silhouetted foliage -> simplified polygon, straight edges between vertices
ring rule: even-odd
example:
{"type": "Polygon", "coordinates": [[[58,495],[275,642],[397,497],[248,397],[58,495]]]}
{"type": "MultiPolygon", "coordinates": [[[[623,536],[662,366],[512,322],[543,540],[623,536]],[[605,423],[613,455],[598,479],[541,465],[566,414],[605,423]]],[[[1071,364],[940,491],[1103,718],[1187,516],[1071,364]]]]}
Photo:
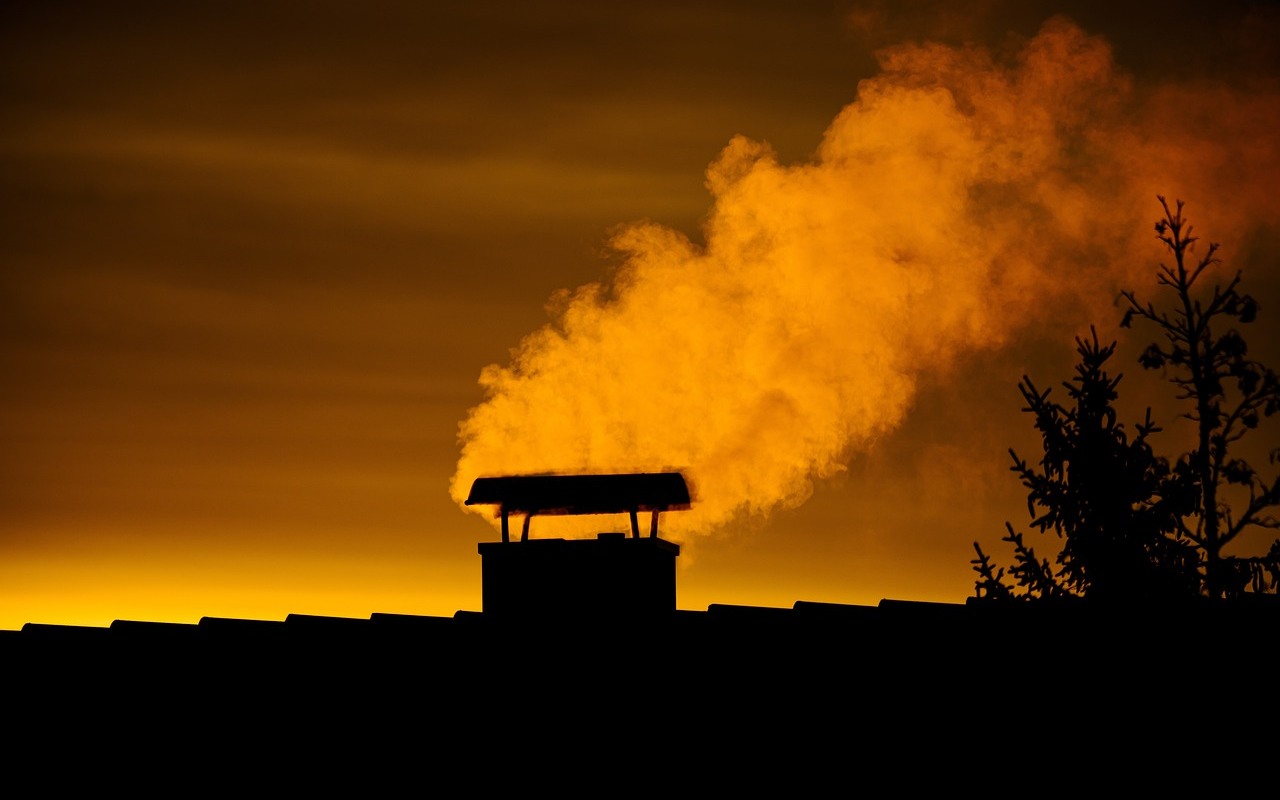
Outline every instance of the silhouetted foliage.
{"type": "MultiPolygon", "coordinates": [[[[1218,244],[1212,243],[1198,260],[1191,255],[1198,240],[1183,213],[1184,203],[1178,200],[1172,210],[1163,196],[1159,198],[1165,216],[1155,224],[1157,236],[1174,258],[1173,265],[1160,264],[1157,283],[1175,293],[1172,312],[1139,301],[1132,291],[1122,293],[1129,306],[1120,325],[1127,328],[1135,318],[1155,325],[1165,341],[1151,344],[1139,358],[1144,369],[1161,371],[1177,389],[1177,398],[1192,407],[1182,416],[1195,424],[1195,444],[1177,459],[1175,469],[1193,489],[1193,505],[1176,519],[1179,534],[1194,543],[1199,552],[1197,575],[1202,593],[1212,599],[1235,598],[1247,592],[1280,593],[1280,539],[1276,539],[1263,556],[1240,556],[1224,552],[1246,532],[1280,528],[1280,521],[1271,511],[1280,504],[1280,474],[1265,480],[1246,459],[1239,457],[1237,443],[1280,410],[1280,384],[1274,371],[1248,356],[1247,342],[1235,325],[1253,323],[1260,309],[1253,297],[1240,291],[1240,270],[1225,285],[1215,284],[1205,299],[1196,297],[1196,285],[1218,261],[1218,244]]],[[[1280,448],[1271,449],[1268,460],[1274,468],[1280,455],[1280,448]]]]}
{"type": "Polygon", "coordinates": [[[1194,564],[1195,554],[1177,534],[1174,521],[1188,497],[1166,460],[1155,455],[1148,438],[1160,429],[1152,422],[1149,411],[1130,437],[1113,406],[1121,376],[1112,377],[1105,368],[1117,344],[1101,345],[1094,329],[1090,339],[1076,338],[1079,358],[1072,381],[1063,383],[1071,402],[1066,406],[1051,399],[1051,390],[1041,390],[1025,375],[1018,386],[1042,436],[1044,454],[1037,465],[1030,464],[1011,449],[1013,468],[1027,490],[1031,526],[1042,533],[1052,531],[1063,542],[1055,558],[1056,567],[1024,543],[1022,534],[1007,522],[1004,540],[1014,546],[1014,562],[1007,570],[996,567],[975,541],[978,596],[996,599],[1053,599],[1088,598],[1102,602],[1131,602],[1193,597],[1196,588],[1186,577],[1194,564]]]}
{"type": "MultiPolygon", "coordinates": [[[[1014,561],[1006,573],[975,543],[976,596],[995,600],[1087,598],[1104,602],[1169,601],[1199,597],[1230,600],[1246,593],[1280,593],[1280,538],[1261,556],[1237,556],[1223,551],[1245,531],[1280,527],[1270,510],[1280,504],[1280,476],[1267,481],[1245,460],[1232,452],[1233,445],[1280,409],[1280,383],[1273,371],[1247,356],[1247,343],[1235,327],[1214,332],[1219,323],[1251,323],[1259,312],[1255,299],[1239,291],[1240,272],[1203,302],[1195,296],[1195,283],[1218,262],[1214,243],[1200,260],[1188,262],[1195,243],[1180,200],[1173,209],[1160,197],[1164,215],[1154,229],[1175,260],[1172,266],[1161,264],[1157,282],[1177,295],[1172,312],[1141,303],[1132,291],[1121,292],[1128,306],[1120,325],[1127,328],[1135,318],[1155,323],[1166,340],[1146,347],[1139,360],[1144,369],[1161,370],[1192,409],[1181,416],[1196,423],[1196,445],[1172,461],[1154,454],[1149,439],[1161,429],[1152,422],[1150,408],[1130,439],[1113,408],[1121,376],[1110,377],[1104,368],[1117,346],[1077,338],[1077,374],[1066,386],[1072,405],[1059,405],[1024,376],[1019,388],[1042,436],[1044,453],[1037,468],[1010,451],[1027,495],[1032,528],[1054,532],[1063,541],[1054,566],[1027,545],[1009,522],[1003,540],[1014,547],[1014,561]],[[1236,512],[1226,498],[1230,487],[1236,487],[1243,506],[1236,512]]],[[[1279,447],[1269,453],[1272,466],[1280,459],[1279,447]]]]}

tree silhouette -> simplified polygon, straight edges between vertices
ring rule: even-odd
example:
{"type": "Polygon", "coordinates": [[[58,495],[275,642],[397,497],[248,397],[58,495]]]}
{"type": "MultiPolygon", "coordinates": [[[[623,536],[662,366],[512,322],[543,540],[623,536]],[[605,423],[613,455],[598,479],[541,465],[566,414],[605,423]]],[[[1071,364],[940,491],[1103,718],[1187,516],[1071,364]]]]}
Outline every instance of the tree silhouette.
{"type": "MultiPolygon", "coordinates": [[[[1248,356],[1246,341],[1234,324],[1252,324],[1259,310],[1255,299],[1240,291],[1240,270],[1224,286],[1216,283],[1207,299],[1197,298],[1196,285],[1211,268],[1221,263],[1216,255],[1220,245],[1212,242],[1198,261],[1192,256],[1197,240],[1178,200],[1172,210],[1163,196],[1158,198],[1165,215],[1155,225],[1157,236],[1174,258],[1172,266],[1161,263],[1157,282],[1175,294],[1172,312],[1140,302],[1131,290],[1122,293],[1129,306],[1120,325],[1127,328],[1135,318],[1155,324],[1165,341],[1151,344],[1139,358],[1144,369],[1161,371],[1177,389],[1177,398],[1192,407],[1181,416],[1196,424],[1195,445],[1177,459],[1176,470],[1193,487],[1193,506],[1176,520],[1179,534],[1193,542],[1199,551],[1198,576],[1203,594],[1213,599],[1236,598],[1248,592],[1280,592],[1280,539],[1274,540],[1264,556],[1229,555],[1225,550],[1247,532],[1280,528],[1280,520],[1271,512],[1280,502],[1280,474],[1266,481],[1245,458],[1239,457],[1237,443],[1280,409],[1280,384],[1274,371],[1248,356]]],[[[1270,450],[1269,462],[1274,468],[1280,455],[1280,447],[1270,450]]]]}
{"type": "MultiPolygon", "coordinates": [[[[1196,284],[1218,262],[1216,243],[1199,260],[1189,261],[1196,241],[1179,200],[1173,209],[1159,196],[1164,215],[1155,225],[1158,238],[1173,255],[1173,266],[1160,264],[1158,283],[1176,293],[1173,312],[1140,302],[1131,290],[1120,293],[1128,305],[1120,325],[1127,328],[1135,318],[1156,324],[1166,341],[1149,345],[1138,360],[1147,370],[1161,370],[1190,410],[1180,415],[1196,424],[1196,444],[1172,462],[1155,454],[1149,440],[1161,429],[1152,421],[1150,408],[1130,439],[1113,406],[1121,376],[1109,376],[1105,363],[1115,354],[1116,342],[1102,347],[1094,329],[1091,339],[1075,339],[1079,358],[1075,377],[1065,385],[1072,404],[1060,405],[1024,375],[1019,387],[1043,439],[1044,455],[1035,467],[1009,450],[1027,494],[1032,528],[1055,533],[1063,541],[1054,563],[1038,556],[1009,522],[1002,540],[1014,546],[1014,561],[1005,573],[975,542],[976,597],[1000,600],[1088,599],[1106,603],[1167,602],[1194,598],[1235,599],[1249,593],[1280,593],[1280,538],[1262,555],[1235,555],[1225,549],[1247,531],[1280,528],[1280,520],[1270,511],[1280,504],[1280,475],[1267,482],[1234,446],[1280,409],[1280,384],[1274,371],[1248,357],[1245,339],[1231,323],[1249,324],[1257,317],[1257,301],[1239,291],[1240,271],[1206,300],[1197,299],[1196,284]]],[[[1280,447],[1268,453],[1273,467],[1280,458],[1280,447]]]]}
{"type": "Polygon", "coordinates": [[[1027,490],[1031,526],[1042,533],[1052,531],[1062,540],[1054,567],[1023,542],[1023,535],[1007,522],[1004,540],[1015,547],[1007,583],[1004,568],[996,567],[975,541],[978,597],[1051,600],[1085,598],[1104,603],[1131,603],[1194,597],[1195,585],[1187,577],[1194,569],[1195,554],[1177,534],[1174,522],[1187,496],[1166,460],[1155,455],[1148,439],[1160,429],[1151,421],[1150,410],[1131,438],[1113,408],[1121,375],[1111,376],[1105,368],[1117,344],[1101,345],[1093,328],[1090,339],[1076,338],[1078,359],[1073,380],[1063,383],[1071,402],[1067,406],[1051,400],[1051,390],[1040,391],[1027,375],[1018,385],[1042,437],[1044,453],[1037,466],[1030,464],[1010,448],[1014,470],[1027,490]]]}

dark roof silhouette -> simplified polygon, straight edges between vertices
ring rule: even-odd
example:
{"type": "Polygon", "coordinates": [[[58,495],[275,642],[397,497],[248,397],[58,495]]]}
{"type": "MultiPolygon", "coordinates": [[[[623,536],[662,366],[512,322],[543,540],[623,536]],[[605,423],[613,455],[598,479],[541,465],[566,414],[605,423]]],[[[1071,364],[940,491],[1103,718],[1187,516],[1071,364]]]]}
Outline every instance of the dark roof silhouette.
{"type": "MultiPolygon", "coordinates": [[[[53,780],[48,758],[81,768],[77,774],[100,781],[149,764],[182,775],[199,763],[201,781],[270,781],[294,787],[349,781],[396,791],[413,780],[441,788],[469,780],[512,789],[548,784],[607,790],[656,786],[661,775],[734,784],[783,775],[818,794],[835,780],[873,775],[879,763],[910,771],[940,758],[989,758],[1002,775],[1063,769],[1080,778],[1098,764],[1074,761],[1082,746],[1107,764],[1107,779],[1130,774],[1148,785],[1171,744],[1167,731],[1214,730],[1240,748],[1270,740],[1230,734],[1256,729],[1264,695],[1274,684],[1274,661],[1255,648],[1274,637],[1280,610],[1274,603],[1228,613],[1100,612],[885,600],[868,606],[799,601],[789,608],[723,604],[650,616],[600,614],[499,616],[471,610],[440,617],[374,613],[364,619],[290,614],[283,620],[204,618],[192,625],[119,620],[106,628],[30,624],[0,636],[0,674],[4,675],[6,726],[14,739],[47,760],[38,774],[53,780]],[[1210,674],[1229,679],[1221,691],[1195,691],[1210,674]],[[95,759],[107,759],[112,770],[83,771],[95,759]],[[639,755],[656,746],[662,758],[639,755]]],[[[11,750],[15,772],[25,762],[11,750]]]]}
{"type": "MultiPolygon", "coordinates": [[[[503,747],[544,757],[536,774],[609,774],[611,794],[644,774],[667,775],[629,747],[643,737],[720,755],[708,762],[712,775],[752,775],[763,766],[803,765],[806,774],[848,776],[849,760],[873,746],[893,749],[895,759],[920,759],[928,736],[952,749],[978,740],[1005,746],[1013,736],[1029,735],[1038,748],[1076,744],[1085,736],[1091,752],[1135,746],[1144,736],[1167,747],[1164,730],[1230,729],[1251,725],[1255,707],[1242,700],[1274,686],[1273,661],[1254,647],[1280,633],[1280,603],[1275,596],[1175,608],[1123,608],[978,601],[954,604],[885,599],[872,606],[798,601],[788,608],[713,603],[704,610],[677,609],[674,588],[677,544],[608,532],[593,539],[481,543],[485,608],[436,617],[374,612],[365,619],[291,614],[281,621],[206,617],[193,624],[119,620],[106,627],[28,624],[19,631],[0,631],[0,665],[8,691],[6,723],[23,741],[58,742],[89,729],[94,750],[117,748],[141,758],[139,741],[179,748],[188,759],[221,747],[218,771],[242,763],[247,740],[264,752],[311,754],[278,762],[290,781],[323,778],[342,764],[314,754],[361,752],[360,769],[437,782],[452,762],[419,767],[424,754],[448,752],[470,767],[483,750],[488,766],[467,776],[490,784],[494,769],[524,781],[532,772],[513,768],[503,747]],[[1195,680],[1224,672],[1241,697],[1194,690],[1195,680]],[[738,747],[765,760],[723,755],[738,747]]],[[[529,510],[551,506],[519,499],[530,486],[582,488],[580,481],[486,483],[480,496],[529,510]]],[[[647,502],[673,509],[681,496],[672,478],[604,483],[654,490],[647,502]]]]}

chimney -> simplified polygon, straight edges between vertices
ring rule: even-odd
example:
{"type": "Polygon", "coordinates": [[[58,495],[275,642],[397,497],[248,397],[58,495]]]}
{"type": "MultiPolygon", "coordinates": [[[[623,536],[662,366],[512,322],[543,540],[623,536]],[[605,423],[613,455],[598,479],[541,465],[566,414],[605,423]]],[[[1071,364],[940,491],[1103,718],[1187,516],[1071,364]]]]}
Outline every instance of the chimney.
{"type": "Polygon", "coordinates": [[[676,606],[675,562],[680,547],[658,536],[659,513],[690,508],[690,494],[681,473],[631,473],[627,474],[545,475],[478,478],[473,484],[466,505],[496,505],[501,516],[502,541],[479,544],[482,561],[482,613],[486,618],[554,621],[595,617],[651,619],[674,613],[676,606]],[[530,525],[533,515],[629,514],[631,531],[599,533],[595,539],[530,538],[530,525]],[[511,514],[524,515],[519,541],[513,541],[508,527],[511,514]],[[639,514],[650,514],[647,535],[641,536],[639,514]]]}

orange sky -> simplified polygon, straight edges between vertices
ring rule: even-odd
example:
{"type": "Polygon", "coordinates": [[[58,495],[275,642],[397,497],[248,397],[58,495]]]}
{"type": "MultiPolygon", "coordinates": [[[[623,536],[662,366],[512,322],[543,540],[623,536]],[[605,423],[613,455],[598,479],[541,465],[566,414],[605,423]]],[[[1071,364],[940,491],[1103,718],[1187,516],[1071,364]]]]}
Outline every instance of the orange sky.
{"type": "MultiPolygon", "coordinates": [[[[529,470],[686,468],[698,493],[694,511],[664,516],[664,536],[681,544],[677,604],[874,603],[883,598],[962,602],[973,590],[973,540],[1000,558],[1004,521],[1026,527],[1025,494],[1009,470],[1007,448],[1039,454],[1015,384],[1026,370],[1044,387],[1068,378],[1077,333],[1120,337],[1114,294],[1123,287],[1155,299],[1157,193],[1186,199],[1192,221],[1263,305],[1248,340],[1274,365],[1280,325],[1277,14],[1266,5],[1174,3],[989,3],[967,5],[857,2],[665,2],[620,9],[589,3],[224,3],[215,15],[165,2],[7,4],[0,12],[3,303],[0,410],[0,630],[31,622],[105,625],[116,619],[195,621],[204,616],[434,614],[481,608],[478,543],[498,538],[491,521],[457,504],[472,475],[529,470]]],[[[1160,402],[1163,385],[1132,361],[1148,331],[1121,336],[1124,403],[1160,402]]],[[[1168,408],[1164,451],[1177,452],[1184,434],[1168,408]]],[[[533,535],[579,534],[540,519],[533,535]]],[[[625,520],[587,519],[590,530],[622,529],[625,520]]]]}

